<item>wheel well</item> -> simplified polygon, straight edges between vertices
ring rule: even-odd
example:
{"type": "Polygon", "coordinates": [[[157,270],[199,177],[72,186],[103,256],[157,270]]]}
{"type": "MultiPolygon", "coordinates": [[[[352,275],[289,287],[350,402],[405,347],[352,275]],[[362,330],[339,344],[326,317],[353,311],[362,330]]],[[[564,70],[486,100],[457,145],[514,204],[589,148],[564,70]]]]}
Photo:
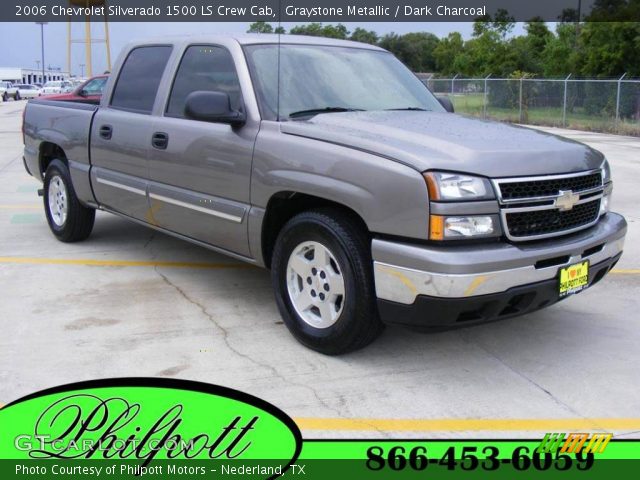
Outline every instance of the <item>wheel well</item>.
{"type": "Polygon", "coordinates": [[[265,265],[270,268],[271,260],[274,246],[278,235],[283,226],[294,216],[304,211],[320,208],[331,208],[338,209],[350,215],[355,221],[359,223],[364,230],[368,232],[368,229],[363,219],[352,209],[342,204],[319,197],[314,196],[291,191],[285,191],[273,195],[270,199],[267,206],[265,216],[262,227],[262,252],[265,265]]]}
{"type": "Polygon", "coordinates": [[[50,142],[43,142],[40,146],[39,156],[40,158],[40,172],[42,172],[43,176],[52,160],[57,159],[61,159],[65,164],[69,163],[67,161],[66,155],[62,148],[55,144],[50,142]]]}

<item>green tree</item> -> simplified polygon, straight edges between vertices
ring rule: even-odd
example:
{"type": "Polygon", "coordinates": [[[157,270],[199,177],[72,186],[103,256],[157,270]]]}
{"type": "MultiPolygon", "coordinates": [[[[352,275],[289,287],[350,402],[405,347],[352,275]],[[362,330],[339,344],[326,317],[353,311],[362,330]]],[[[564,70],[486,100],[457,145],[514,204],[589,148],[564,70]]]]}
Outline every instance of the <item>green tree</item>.
{"type": "Polygon", "coordinates": [[[439,38],[434,34],[425,32],[416,32],[403,35],[403,41],[407,43],[408,47],[408,53],[411,60],[407,64],[414,72],[434,72],[436,68],[436,64],[435,51],[440,42],[439,38]]]}
{"type": "Polygon", "coordinates": [[[577,74],[576,69],[579,62],[579,52],[575,49],[576,27],[576,23],[559,23],[556,28],[556,34],[548,39],[541,56],[541,67],[543,75],[549,77],[565,77],[570,73],[577,74]]]}
{"type": "Polygon", "coordinates": [[[436,65],[435,70],[444,76],[451,76],[456,74],[454,63],[457,57],[463,53],[464,49],[464,40],[459,32],[451,32],[448,36],[440,40],[440,41],[433,51],[436,65]]]}
{"type": "Polygon", "coordinates": [[[341,39],[347,39],[350,32],[347,29],[343,24],[331,25],[324,25],[321,23],[310,23],[308,24],[295,26],[290,30],[290,34],[313,36],[341,39]]]}
{"type": "Polygon", "coordinates": [[[535,52],[540,52],[545,48],[546,44],[553,36],[552,32],[549,29],[544,21],[540,17],[536,17],[526,22],[525,27],[527,34],[526,36],[529,48],[535,52]]]}
{"type": "Polygon", "coordinates": [[[497,76],[507,76],[515,69],[520,68],[518,59],[519,55],[514,55],[513,47],[523,48],[520,42],[507,41],[507,37],[515,25],[515,20],[505,9],[499,9],[493,18],[489,15],[476,19],[473,25],[473,38],[465,42],[464,50],[454,61],[453,70],[467,76],[485,76],[491,74],[497,76]]]}
{"type": "Polygon", "coordinates": [[[519,36],[508,39],[504,47],[504,56],[500,70],[503,74],[509,74],[515,71],[520,71],[536,73],[540,73],[541,69],[539,65],[538,59],[541,52],[536,54],[532,49],[529,40],[527,36],[519,36]]]}
{"type": "Polygon", "coordinates": [[[259,21],[251,24],[248,29],[246,33],[273,33],[273,28],[271,24],[263,21],[259,21]]]}
{"type": "Polygon", "coordinates": [[[274,29],[274,33],[279,34],[286,34],[286,29],[284,27],[280,26],[279,26],[274,29]]]}
{"type": "Polygon", "coordinates": [[[504,40],[511,31],[512,31],[515,25],[515,21],[514,17],[510,16],[505,9],[498,9],[493,18],[489,15],[482,16],[477,18],[473,25],[473,37],[481,37],[485,32],[495,32],[504,40]]]}
{"type": "MultiPolygon", "coordinates": [[[[581,26],[578,42],[578,48],[581,54],[580,73],[585,76],[618,77],[625,73],[632,77],[640,75],[640,22],[640,0],[596,0],[592,11],[581,26]]],[[[606,84],[591,82],[584,85],[585,92],[584,109],[589,113],[613,116],[618,112],[622,118],[629,117],[640,119],[640,92],[633,88],[621,88],[619,105],[617,109],[617,91],[606,84]]]]}
{"type": "Polygon", "coordinates": [[[436,62],[435,51],[440,41],[435,35],[425,32],[417,32],[400,35],[392,32],[383,36],[379,42],[379,46],[391,52],[396,56],[412,70],[415,72],[433,72],[436,68],[436,62]]]}
{"type": "Polygon", "coordinates": [[[616,77],[626,72],[630,76],[640,76],[640,23],[634,22],[587,22],[582,26],[579,38],[580,49],[582,56],[581,74],[588,76],[597,76],[616,77]]]}
{"type": "Polygon", "coordinates": [[[515,18],[509,15],[507,10],[503,9],[498,9],[491,23],[493,30],[500,34],[503,39],[512,31],[515,26],[515,18]]]}
{"type": "Polygon", "coordinates": [[[553,38],[553,34],[549,29],[544,21],[539,16],[530,20],[525,24],[526,36],[522,37],[517,37],[511,41],[512,58],[517,58],[517,64],[515,69],[538,74],[542,74],[545,59],[544,55],[544,51],[547,45],[553,38]]]}
{"type": "Polygon", "coordinates": [[[453,70],[465,76],[482,77],[491,74],[495,76],[505,76],[510,74],[514,70],[510,67],[508,67],[505,61],[508,53],[508,45],[503,39],[500,33],[491,27],[483,31],[480,35],[465,42],[464,51],[454,59],[453,70]]]}
{"type": "Polygon", "coordinates": [[[404,63],[409,65],[411,54],[411,49],[406,40],[402,35],[399,35],[394,32],[386,34],[379,40],[378,45],[392,53],[404,63]]]}
{"type": "Polygon", "coordinates": [[[350,36],[350,40],[365,43],[377,45],[379,38],[376,32],[371,30],[367,30],[360,27],[357,27],[350,36]]]}

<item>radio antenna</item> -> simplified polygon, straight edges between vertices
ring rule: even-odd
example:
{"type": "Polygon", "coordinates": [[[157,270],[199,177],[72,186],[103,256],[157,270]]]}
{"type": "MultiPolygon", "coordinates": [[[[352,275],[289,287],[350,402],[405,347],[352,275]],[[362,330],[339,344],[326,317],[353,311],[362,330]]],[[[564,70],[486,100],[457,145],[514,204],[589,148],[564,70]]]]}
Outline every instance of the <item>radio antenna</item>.
{"type": "Polygon", "coordinates": [[[280,121],[280,70],[281,66],[280,63],[281,41],[281,34],[282,30],[281,26],[282,10],[282,0],[278,0],[278,24],[277,33],[278,37],[277,60],[277,104],[276,108],[277,110],[276,115],[277,121],[280,121]]]}

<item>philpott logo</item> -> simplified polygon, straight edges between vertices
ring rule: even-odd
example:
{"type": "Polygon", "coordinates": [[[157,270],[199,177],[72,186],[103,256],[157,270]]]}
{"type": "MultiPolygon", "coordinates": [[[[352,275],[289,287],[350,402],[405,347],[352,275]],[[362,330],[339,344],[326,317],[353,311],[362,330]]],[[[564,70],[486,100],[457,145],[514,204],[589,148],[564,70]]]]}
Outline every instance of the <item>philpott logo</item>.
{"type": "Polygon", "coordinates": [[[95,381],[68,385],[40,392],[13,402],[0,410],[0,459],[81,459],[136,460],[136,468],[147,468],[155,460],[214,460],[222,462],[257,461],[269,462],[274,473],[281,474],[297,459],[301,448],[301,435],[295,423],[283,412],[265,401],[238,391],[202,383],[162,379],[130,378],[95,381]]]}

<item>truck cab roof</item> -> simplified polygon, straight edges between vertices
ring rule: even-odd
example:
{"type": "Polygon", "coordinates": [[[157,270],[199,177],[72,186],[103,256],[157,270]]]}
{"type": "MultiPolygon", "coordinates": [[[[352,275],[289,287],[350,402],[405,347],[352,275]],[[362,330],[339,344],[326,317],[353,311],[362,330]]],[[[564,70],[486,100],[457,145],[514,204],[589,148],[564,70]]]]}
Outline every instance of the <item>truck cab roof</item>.
{"type": "Polygon", "coordinates": [[[202,43],[218,43],[223,44],[232,40],[241,45],[270,44],[280,43],[285,44],[318,45],[357,48],[385,51],[385,50],[377,46],[359,42],[321,37],[317,37],[301,35],[277,34],[187,34],[185,35],[176,35],[148,38],[137,41],[135,40],[130,43],[129,48],[136,45],[163,44],[202,43]]]}

